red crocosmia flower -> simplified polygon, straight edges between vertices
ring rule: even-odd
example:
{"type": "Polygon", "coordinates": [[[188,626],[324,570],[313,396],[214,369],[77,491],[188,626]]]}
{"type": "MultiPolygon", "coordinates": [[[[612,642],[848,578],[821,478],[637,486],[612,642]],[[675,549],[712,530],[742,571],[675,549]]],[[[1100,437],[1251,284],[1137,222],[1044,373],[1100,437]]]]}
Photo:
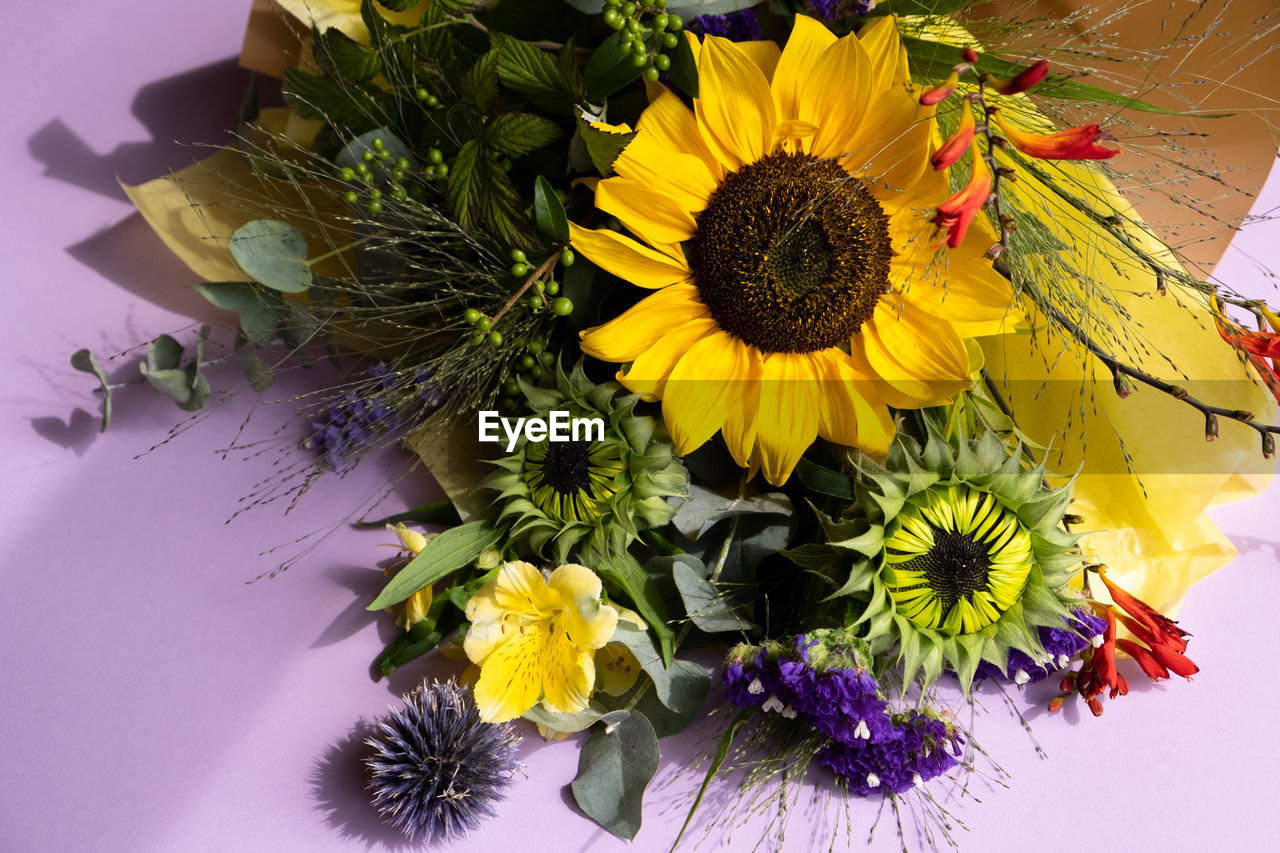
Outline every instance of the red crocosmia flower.
{"type": "Polygon", "coordinates": [[[936,105],[947,98],[956,91],[959,83],[959,69],[953,69],[950,75],[941,85],[928,89],[920,96],[919,101],[920,105],[929,106],[936,105]]]}
{"type": "Polygon", "coordinates": [[[1148,631],[1145,625],[1135,619],[1122,615],[1119,618],[1124,625],[1138,640],[1149,648],[1152,655],[1163,667],[1182,677],[1189,678],[1199,671],[1199,667],[1183,655],[1187,643],[1181,637],[1169,636],[1159,637],[1148,631]]]}
{"type": "Polygon", "coordinates": [[[931,158],[931,164],[936,171],[953,166],[970,146],[975,134],[976,126],[970,102],[966,99],[963,103],[960,122],[956,132],[931,158]]]}
{"type": "Polygon", "coordinates": [[[1119,148],[1111,149],[1098,144],[1098,139],[1105,138],[1097,124],[1083,125],[1046,134],[1039,134],[1022,131],[1003,120],[998,109],[992,111],[992,118],[1006,138],[1021,152],[1035,158],[1047,160],[1091,160],[1108,159],[1122,152],[1119,148]]]}
{"type": "Polygon", "coordinates": [[[1123,639],[1117,639],[1117,649],[1131,656],[1139,665],[1145,674],[1154,681],[1170,678],[1169,670],[1160,663],[1148,649],[1131,640],[1123,639]]]}
{"type": "Polygon", "coordinates": [[[1005,95],[1012,95],[1024,92],[1032,88],[1044,80],[1048,73],[1049,63],[1045,60],[1040,60],[1013,77],[1008,79],[997,78],[990,75],[984,76],[984,84],[1000,94],[1005,95]]]}
{"type": "Polygon", "coordinates": [[[1179,654],[1187,649],[1185,637],[1190,636],[1172,620],[1166,617],[1112,582],[1107,578],[1105,569],[1100,569],[1098,573],[1116,605],[1123,609],[1132,618],[1125,620],[1126,626],[1133,630],[1132,622],[1136,622],[1147,636],[1140,638],[1152,645],[1152,642],[1175,649],[1179,654]]]}
{"type": "Polygon", "coordinates": [[[937,210],[933,223],[939,227],[948,229],[947,244],[953,248],[958,247],[962,242],[969,226],[990,196],[993,179],[976,141],[972,140],[970,144],[973,160],[973,172],[970,181],[964,188],[947,199],[937,210]]]}
{"type": "Polygon", "coordinates": [[[1262,309],[1273,331],[1251,331],[1238,326],[1225,317],[1215,297],[1214,304],[1215,320],[1220,336],[1229,344],[1244,354],[1278,402],[1280,402],[1280,317],[1266,309],[1262,309]]]}
{"type": "MultiPolygon", "coordinates": [[[[1127,694],[1129,688],[1127,682],[1117,669],[1115,655],[1117,639],[1116,634],[1117,629],[1116,616],[1112,608],[1100,605],[1094,608],[1098,615],[1106,619],[1107,624],[1101,645],[1091,651],[1086,651],[1087,660],[1078,674],[1076,685],[1081,695],[1087,700],[1094,700],[1107,688],[1110,688],[1109,698],[1127,694]]],[[[1090,706],[1096,715],[1102,713],[1090,702],[1090,706]]]]}

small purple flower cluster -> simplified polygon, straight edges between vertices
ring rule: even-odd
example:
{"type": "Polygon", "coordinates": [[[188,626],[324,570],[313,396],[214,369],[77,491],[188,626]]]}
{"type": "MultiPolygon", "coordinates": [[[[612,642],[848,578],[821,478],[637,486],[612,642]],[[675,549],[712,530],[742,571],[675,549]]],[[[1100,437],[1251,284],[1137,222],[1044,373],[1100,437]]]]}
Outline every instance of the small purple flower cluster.
{"type": "Polygon", "coordinates": [[[722,15],[704,15],[696,17],[688,23],[688,29],[698,35],[710,35],[723,37],[735,42],[760,40],[761,36],[760,22],[754,12],[748,8],[722,15]]]}
{"type": "Polygon", "coordinates": [[[1009,651],[1006,668],[1008,675],[1003,675],[996,666],[985,661],[980,664],[975,674],[975,681],[988,677],[1013,681],[1020,684],[1037,682],[1068,666],[1070,659],[1092,644],[1095,637],[1101,637],[1106,627],[1106,621],[1085,610],[1076,610],[1070,619],[1063,618],[1068,627],[1064,628],[1038,627],[1038,634],[1047,656],[1039,663],[1024,652],[1014,648],[1009,651]]]}
{"type": "MultiPolygon", "coordinates": [[[[380,360],[373,364],[366,373],[367,381],[330,404],[321,420],[311,422],[311,435],[302,444],[324,458],[333,470],[343,470],[349,459],[370,446],[375,439],[393,434],[405,425],[399,410],[390,404],[392,390],[403,383],[398,374],[380,360]]],[[[417,378],[417,399],[414,404],[428,410],[442,403],[442,394],[430,380],[430,375],[425,372],[417,378]]]]}
{"type": "Polygon", "coordinates": [[[913,710],[893,714],[880,694],[875,679],[847,650],[839,649],[833,654],[818,640],[801,635],[794,639],[794,647],[760,647],[753,656],[741,656],[727,665],[723,678],[727,686],[727,699],[742,708],[758,707],[767,712],[775,711],[785,718],[799,718],[828,739],[814,758],[844,779],[852,792],[864,797],[876,790],[898,794],[937,776],[956,765],[963,741],[957,728],[933,716],[913,710]],[[810,650],[816,646],[822,647],[821,662],[811,661],[810,650]]]}
{"type": "Polygon", "coordinates": [[[877,7],[877,0],[810,0],[810,5],[815,13],[826,22],[830,23],[846,15],[855,14],[864,17],[877,7]]]}

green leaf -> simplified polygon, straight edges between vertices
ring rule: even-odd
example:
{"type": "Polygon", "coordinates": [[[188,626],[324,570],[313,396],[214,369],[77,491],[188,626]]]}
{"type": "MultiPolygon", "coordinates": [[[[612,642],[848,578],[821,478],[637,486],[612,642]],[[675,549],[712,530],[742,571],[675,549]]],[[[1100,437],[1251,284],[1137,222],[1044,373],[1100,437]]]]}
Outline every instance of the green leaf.
{"type": "Polygon", "coordinates": [[[379,610],[403,601],[427,584],[432,583],[471,562],[485,550],[496,544],[501,535],[487,521],[475,521],[453,528],[432,539],[405,567],[398,572],[366,609],[379,610]]]}
{"type": "MultiPolygon", "coordinates": [[[[1046,79],[1033,89],[1032,94],[1042,97],[1086,101],[1140,111],[1176,115],[1176,111],[1085,84],[1061,75],[1049,74],[1046,79]]],[[[901,41],[908,54],[913,80],[939,81],[946,78],[954,66],[962,62],[963,47],[904,36],[901,41]]],[[[981,72],[988,72],[998,77],[1011,77],[1025,70],[1025,66],[982,52],[975,67],[981,72]]]]}
{"type": "Polygon", "coordinates": [[[346,80],[363,81],[373,77],[380,71],[380,62],[376,51],[353,40],[336,27],[329,28],[322,33],[313,27],[312,34],[312,50],[317,63],[327,76],[346,80]]]}
{"type": "Polygon", "coordinates": [[[465,96],[470,98],[481,111],[488,112],[497,98],[498,92],[498,63],[500,51],[495,48],[484,53],[463,76],[460,82],[460,89],[465,96]]]}
{"type": "Polygon", "coordinates": [[[512,247],[525,248],[532,246],[533,235],[523,211],[526,205],[505,170],[501,168],[493,158],[483,157],[480,165],[481,181],[481,201],[480,218],[500,241],[512,247]]]}
{"type": "Polygon", "coordinates": [[[692,484],[689,489],[691,496],[680,508],[672,522],[681,533],[696,540],[719,521],[737,515],[791,516],[792,510],[790,499],[780,492],[763,493],[749,498],[727,497],[708,487],[692,484]]]}
{"type": "MultiPolygon", "coordinates": [[[[482,6],[486,4],[487,0],[433,0],[433,5],[440,7],[445,12],[456,14],[466,14],[476,11],[482,6]]],[[[412,0],[405,8],[410,8],[421,0],[412,0]]],[[[407,0],[391,0],[391,2],[404,2],[407,0]]],[[[391,8],[390,4],[384,4],[391,8]]]]}
{"type": "Polygon", "coordinates": [[[207,282],[194,285],[193,288],[215,307],[225,310],[239,312],[259,304],[258,292],[253,284],[245,282],[207,282]]]}
{"type": "Polygon", "coordinates": [[[641,827],[644,792],[657,769],[659,760],[658,740],[650,723],[641,715],[633,713],[620,721],[595,732],[581,749],[578,772],[571,785],[575,799],[584,813],[599,825],[617,837],[633,839],[641,827]]]}
{"type": "Polygon", "coordinates": [[[948,15],[970,4],[973,0],[880,0],[870,12],[866,13],[866,17],[879,16],[891,14],[902,15],[948,15]]]}
{"type": "Polygon", "coordinates": [[[699,84],[696,64],[688,38],[682,34],[678,34],[679,41],[676,47],[667,51],[666,55],[670,58],[671,64],[668,73],[673,83],[684,92],[695,99],[699,94],[699,84]]]}
{"type": "Polygon", "coordinates": [[[230,242],[231,252],[237,263],[253,278],[267,287],[286,293],[305,293],[312,281],[311,271],[306,261],[307,247],[305,238],[299,230],[286,223],[269,219],[261,219],[248,222],[233,233],[230,242]]]}
{"type": "Polygon", "coordinates": [[[802,457],[795,470],[796,475],[802,484],[811,490],[818,493],[848,500],[852,500],[854,495],[852,481],[848,475],[828,469],[802,457]]]}
{"type": "Polygon", "coordinates": [[[479,141],[472,139],[463,144],[456,157],[448,178],[448,196],[451,208],[459,223],[467,231],[475,228],[480,213],[479,208],[482,186],[481,162],[482,158],[479,141]]]}
{"type": "Polygon", "coordinates": [[[413,625],[409,631],[402,633],[390,642],[376,660],[376,664],[383,676],[389,676],[399,667],[421,656],[437,646],[443,638],[444,632],[440,631],[432,621],[425,621],[413,625]]]}
{"type": "Polygon", "coordinates": [[[502,114],[488,124],[485,138],[488,145],[502,154],[511,157],[518,157],[549,144],[559,138],[562,134],[561,128],[553,121],[536,115],[516,112],[502,114]]]}
{"type": "Polygon", "coordinates": [[[71,366],[78,371],[90,374],[97,378],[103,395],[103,406],[99,432],[104,432],[109,426],[112,414],[112,391],[106,375],[99,363],[88,349],[84,348],[74,353],[70,360],[71,366]]]}
{"type": "Polygon", "coordinates": [[[598,129],[579,116],[577,123],[579,133],[584,143],[592,163],[600,174],[607,177],[612,173],[612,164],[635,136],[634,132],[619,133],[598,129]]]}
{"type": "Polygon", "coordinates": [[[724,763],[733,740],[739,730],[755,712],[754,708],[740,710],[722,737],[715,754],[688,814],[674,843],[672,849],[676,848],[688,827],[704,796],[715,774],[724,763]]]}
{"type": "Polygon", "coordinates": [[[166,334],[159,336],[148,350],[146,361],[138,367],[150,386],[158,392],[173,399],[182,410],[193,411],[202,407],[211,392],[211,388],[206,377],[198,372],[204,342],[210,329],[206,325],[202,329],[195,358],[185,367],[180,366],[183,348],[174,338],[166,334]]]}
{"type": "Polygon", "coordinates": [[[550,182],[540,174],[535,180],[534,197],[535,222],[539,231],[556,243],[567,243],[570,239],[567,216],[564,207],[550,182]]]}
{"type": "Polygon", "coordinates": [[[389,155],[389,159],[375,158],[371,167],[376,183],[382,183],[389,179],[395,163],[402,158],[408,161],[410,170],[416,169],[418,164],[411,148],[402,141],[393,131],[386,127],[380,127],[361,134],[347,142],[334,157],[334,162],[337,167],[355,169],[359,164],[364,163],[363,156],[366,151],[375,150],[374,139],[381,140],[384,152],[389,155]]]}
{"type": "Polygon", "coordinates": [[[659,699],[665,706],[676,712],[685,712],[701,709],[710,683],[708,676],[701,666],[690,661],[675,660],[669,668],[663,666],[663,662],[654,645],[649,633],[625,622],[620,622],[611,641],[622,644],[629,649],[652,680],[659,699]]]}
{"type": "Polygon", "coordinates": [[[700,561],[688,555],[677,555],[672,558],[672,575],[689,617],[700,630],[710,633],[725,632],[748,632],[756,628],[754,624],[738,616],[723,594],[706,576],[706,570],[700,561]]]}
{"type": "MultiPolygon", "coordinates": [[[[391,11],[399,12],[406,11],[421,2],[421,0],[377,0],[377,4],[391,11]]],[[[448,0],[436,0],[435,5],[450,8],[453,4],[448,0]]],[[[370,2],[370,0],[364,0],[365,3],[370,2]]],[[[476,5],[473,1],[472,6],[476,5]]]]}
{"type": "Polygon", "coordinates": [[[484,586],[496,579],[501,570],[501,566],[494,568],[483,574],[470,580],[464,584],[455,584],[444,591],[441,597],[448,600],[460,611],[465,612],[467,604],[484,586]]]}
{"type": "Polygon", "coordinates": [[[617,585],[630,600],[637,611],[658,638],[664,662],[670,664],[674,659],[674,634],[667,624],[665,609],[657,583],[643,569],[630,554],[625,551],[617,558],[607,552],[584,552],[583,561],[592,566],[605,579],[617,585]]]}
{"type": "Polygon", "coordinates": [[[610,712],[602,707],[589,707],[576,713],[557,713],[548,710],[539,702],[524,713],[521,717],[556,732],[567,733],[574,733],[588,729],[607,715],[619,712],[610,712]]]}
{"type": "Polygon", "coordinates": [[[322,76],[309,74],[291,66],[284,69],[282,94],[287,105],[303,118],[323,120],[337,127],[355,131],[382,123],[376,117],[386,114],[385,101],[388,95],[370,83],[341,83],[322,76]]]}
{"type": "Polygon", "coordinates": [[[247,336],[242,335],[237,336],[235,351],[236,359],[252,389],[257,392],[265,391],[274,382],[274,370],[245,345],[247,336]]]}
{"type": "Polygon", "coordinates": [[[550,55],[532,44],[511,37],[499,32],[493,32],[490,37],[501,50],[498,62],[498,73],[502,83],[523,96],[536,107],[554,113],[565,113],[569,111],[577,99],[572,82],[563,78],[555,61],[550,55]]]}
{"type": "Polygon", "coordinates": [[[395,524],[403,522],[414,522],[422,524],[443,525],[461,525],[461,519],[452,501],[445,499],[372,521],[361,519],[352,525],[358,529],[382,528],[389,524],[395,524]]]}
{"type": "MultiPolygon", "coordinates": [[[[599,45],[583,68],[582,73],[588,100],[600,102],[641,76],[644,67],[634,65],[633,54],[629,51],[625,53],[620,48],[621,32],[615,32],[599,45]]],[[[651,47],[652,41],[652,32],[646,29],[643,36],[645,44],[651,47]]]]}
{"type": "Polygon", "coordinates": [[[284,303],[279,295],[270,291],[257,291],[257,303],[241,310],[239,317],[241,330],[247,339],[256,344],[264,345],[270,342],[275,335],[280,323],[284,303]]]}

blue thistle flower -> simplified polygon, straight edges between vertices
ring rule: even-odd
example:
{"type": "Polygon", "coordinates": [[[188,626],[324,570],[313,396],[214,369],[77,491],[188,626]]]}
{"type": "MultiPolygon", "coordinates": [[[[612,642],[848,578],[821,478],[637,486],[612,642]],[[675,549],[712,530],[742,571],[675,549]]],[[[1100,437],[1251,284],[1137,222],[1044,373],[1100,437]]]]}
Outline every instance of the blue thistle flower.
{"type": "Polygon", "coordinates": [[[374,753],[364,760],[371,772],[372,803],[386,822],[400,830],[409,840],[431,843],[459,839],[478,826],[482,819],[496,815],[494,804],[501,800],[518,766],[517,749],[521,739],[509,724],[496,725],[482,722],[469,689],[452,680],[425,682],[401,698],[405,705],[377,720],[374,734],[365,741],[374,753]]]}

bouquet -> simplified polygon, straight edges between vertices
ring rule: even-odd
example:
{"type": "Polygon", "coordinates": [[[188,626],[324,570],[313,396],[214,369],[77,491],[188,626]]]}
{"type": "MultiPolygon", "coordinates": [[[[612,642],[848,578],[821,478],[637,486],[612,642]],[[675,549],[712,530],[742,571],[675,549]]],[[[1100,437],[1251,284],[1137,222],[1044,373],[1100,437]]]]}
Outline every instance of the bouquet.
{"type": "MultiPolygon", "coordinates": [[[[714,786],[743,786],[743,810],[815,785],[837,801],[874,797],[934,824],[926,843],[950,840],[950,821],[932,792],[988,760],[975,741],[977,695],[1040,681],[1057,684],[1046,710],[1077,704],[1098,716],[1137,679],[1191,678],[1198,670],[1175,612],[1187,590],[1235,553],[1204,510],[1261,491],[1274,465],[1280,385],[1280,318],[1267,303],[1207,274],[1224,221],[1240,218],[1247,196],[1211,144],[1221,123],[1268,146],[1262,94],[1222,110],[1183,78],[1214,79],[1204,67],[1262,68],[1277,18],[1263,15],[1248,36],[1211,43],[1215,19],[1203,9],[1171,23],[1149,50],[1118,37],[1126,12],[921,0],[499,0],[279,0],[255,4],[241,62],[258,72],[233,143],[176,174],[126,189],[140,213],[204,283],[197,291],[229,318],[230,335],[157,336],[138,377],[188,412],[217,401],[205,368],[234,358],[256,392],[283,370],[334,360],[343,376],[299,401],[300,431],[264,494],[294,500],[318,477],[344,474],[373,450],[405,447],[401,477],[432,476],[446,499],[379,518],[399,549],[370,608],[401,627],[374,664],[379,672],[452,668],[452,677],[424,679],[369,735],[366,762],[373,805],[411,840],[455,840],[501,810],[522,730],[581,750],[571,794],[585,817],[623,839],[638,833],[664,740],[710,714],[714,730],[689,818],[714,786]]],[[[106,429],[116,388],[89,349],[71,362],[100,381],[106,429]]]]}

